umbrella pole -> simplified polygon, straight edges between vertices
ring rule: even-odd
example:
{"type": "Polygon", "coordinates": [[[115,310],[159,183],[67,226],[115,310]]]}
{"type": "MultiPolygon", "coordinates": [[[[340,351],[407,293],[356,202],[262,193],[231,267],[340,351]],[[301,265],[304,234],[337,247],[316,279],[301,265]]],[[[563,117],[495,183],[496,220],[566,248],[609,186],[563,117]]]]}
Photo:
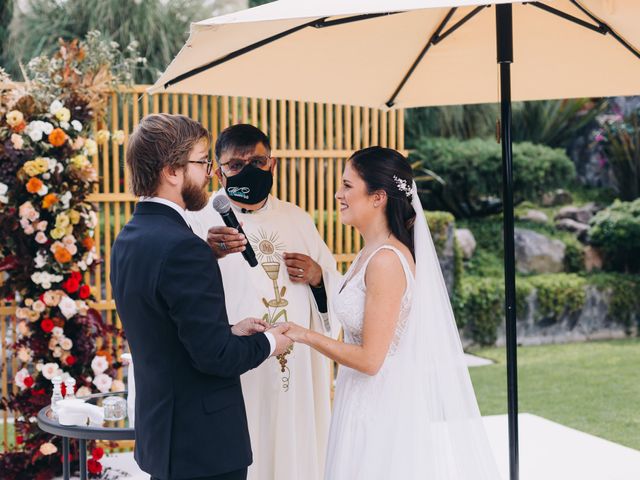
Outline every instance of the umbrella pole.
{"type": "Polygon", "coordinates": [[[512,4],[496,4],[497,61],[500,69],[501,121],[501,134],[503,177],[503,201],[505,292],[506,340],[507,362],[508,408],[509,454],[510,480],[519,480],[518,425],[517,352],[515,264],[512,153],[511,122],[511,87],[510,68],[513,58],[512,4]]]}

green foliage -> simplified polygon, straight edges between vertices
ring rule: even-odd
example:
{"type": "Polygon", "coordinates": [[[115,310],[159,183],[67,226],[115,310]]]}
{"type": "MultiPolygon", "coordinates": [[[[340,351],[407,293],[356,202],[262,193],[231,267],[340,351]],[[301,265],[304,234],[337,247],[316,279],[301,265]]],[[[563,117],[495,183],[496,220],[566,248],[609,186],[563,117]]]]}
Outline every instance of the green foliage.
{"type": "Polygon", "coordinates": [[[601,142],[615,177],[618,191],[622,200],[633,200],[640,197],[640,108],[630,113],[625,119],[618,115],[612,115],[602,116],[602,130],[596,133],[596,140],[601,142]]]}
{"type": "Polygon", "coordinates": [[[0,64],[4,64],[5,56],[9,53],[5,51],[6,47],[9,45],[7,41],[10,32],[9,27],[13,16],[14,6],[13,0],[5,0],[0,3],[0,64]]]}
{"type": "MultiPolygon", "coordinates": [[[[463,141],[452,138],[422,138],[412,156],[412,161],[420,161],[423,167],[435,172],[445,181],[444,185],[438,182],[419,183],[419,190],[423,204],[429,209],[448,210],[458,218],[482,216],[500,211],[502,207],[501,198],[501,146],[494,141],[477,139],[463,141]]],[[[575,175],[575,166],[563,151],[525,142],[513,146],[514,181],[514,199],[516,203],[529,199],[536,199],[545,191],[567,184],[575,175]]]]}
{"type": "Polygon", "coordinates": [[[52,54],[58,47],[58,39],[70,40],[83,37],[92,30],[104,31],[109,39],[124,47],[137,39],[141,55],[147,59],[147,67],[137,72],[136,83],[152,83],[167,66],[183,45],[188,35],[190,22],[207,17],[210,12],[201,0],[173,0],[169,1],[151,0],[130,1],[124,0],[65,0],[29,0],[27,9],[16,14],[11,27],[11,55],[4,59],[6,67],[16,80],[21,78],[18,62],[24,63],[35,56],[52,54]]]}
{"type": "Polygon", "coordinates": [[[640,320],[640,276],[615,273],[599,273],[589,277],[589,283],[601,289],[611,291],[611,301],[608,316],[611,320],[626,326],[630,330],[634,319],[640,320]]]}
{"type": "Polygon", "coordinates": [[[584,250],[582,244],[572,235],[567,235],[562,240],[565,244],[564,271],[572,273],[576,273],[584,270],[584,250]]]}
{"type": "Polygon", "coordinates": [[[585,289],[587,282],[584,278],[574,274],[559,273],[557,274],[547,274],[528,277],[526,281],[530,286],[536,290],[537,298],[536,320],[542,319],[556,321],[565,315],[570,315],[577,312],[583,308],[586,297],[585,289]]]}
{"type": "Polygon", "coordinates": [[[456,319],[459,328],[464,328],[479,345],[493,345],[496,340],[496,331],[502,320],[504,297],[504,284],[501,279],[493,277],[464,277],[452,301],[456,319]]]}
{"type": "Polygon", "coordinates": [[[438,254],[441,254],[445,246],[447,238],[447,232],[449,228],[455,221],[455,219],[451,213],[440,211],[425,211],[424,213],[438,254]]]}
{"type": "Polygon", "coordinates": [[[515,142],[527,141],[552,147],[561,147],[566,148],[588,125],[592,124],[597,116],[605,110],[607,104],[606,100],[595,100],[585,98],[581,99],[553,100],[522,102],[513,103],[512,137],[515,142]]]}
{"type": "Polygon", "coordinates": [[[470,105],[430,107],[407,109],[405,113],[405,135],[407,146],[414,149],[422,137],[452,137],[461,139],[486,138],[494,135],[496,118],[500,115],[496,104],[481,104],[479,105],[470,105]]]}
{"type": "Polygon", "coordinates": [[[636,272],[640,271],[640,198],[632,202],[623,202],[616,200],[612,205],[596,214],[591,220],[589,234],[590,242],[601,249],[606,256],[605,267],[618,271],[629,271],[636,272]]]}

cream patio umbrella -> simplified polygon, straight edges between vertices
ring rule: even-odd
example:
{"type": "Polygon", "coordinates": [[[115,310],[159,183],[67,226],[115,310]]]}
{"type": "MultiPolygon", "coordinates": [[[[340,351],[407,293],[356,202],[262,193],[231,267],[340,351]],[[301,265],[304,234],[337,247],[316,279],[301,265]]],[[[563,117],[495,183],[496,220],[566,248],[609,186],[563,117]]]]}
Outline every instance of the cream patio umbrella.
{"type": "Polygon", "coordinates": [[[511,145],[511,100],[527,100],[640,94],[640,0],[550,0],[542,2],[499,0],[282,0],[269,4],[192,24],[189,40],[149,92],[179,92],[286,99],[356,105],[380,108],[405,108],[421,106],[501,102],[505,267],[505,286],[510,464],[511,480],[518,479],[517,383],[514,237],[511,145]]]}

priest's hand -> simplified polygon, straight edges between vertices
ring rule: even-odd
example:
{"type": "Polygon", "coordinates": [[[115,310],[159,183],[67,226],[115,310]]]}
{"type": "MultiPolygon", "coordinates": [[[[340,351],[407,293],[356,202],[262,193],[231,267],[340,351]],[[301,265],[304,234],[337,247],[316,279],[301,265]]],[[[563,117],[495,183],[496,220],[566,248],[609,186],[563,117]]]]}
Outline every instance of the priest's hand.
{"type": "Polygon", "coordinates": [[[208,229],[207,237],[207,241],[215,256],[219,259],[224,257],[229,254],[244,251],[247,240],[245,236],[233,228],[224,226],[215,226],[208,229]]]}
{"type": "Polygon", "coordinates": [[[264,332],[271,327],[270,326],[269,323],[261,319],[249,317],[243,320],[232,326],[231,330],[233,335],[240,336],[248,336],[264,332]]]}
{"type": "Polygon", "coordinates": [[[318,264],[313,259],[307,255],[298,253],[285,253],[284,258],[290,280],[295,283],[304,283],[316,287],[320,285],[322,281],[322,270],[318,264]]]}

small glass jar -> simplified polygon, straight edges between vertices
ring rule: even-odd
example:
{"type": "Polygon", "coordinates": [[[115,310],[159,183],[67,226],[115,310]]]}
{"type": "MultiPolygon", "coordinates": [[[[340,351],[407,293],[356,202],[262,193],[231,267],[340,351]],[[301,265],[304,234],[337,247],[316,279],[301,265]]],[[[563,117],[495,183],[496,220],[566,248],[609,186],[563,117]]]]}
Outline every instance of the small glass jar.
{"type": "Polygon", "coordinates": [[[127,404],[126,400],[122,397],[116,396],[110,396],[103,399],[102,404],[104,412],[104,421],[114,421],[123,420],[126,416],[127,408],[127,404]]]}

